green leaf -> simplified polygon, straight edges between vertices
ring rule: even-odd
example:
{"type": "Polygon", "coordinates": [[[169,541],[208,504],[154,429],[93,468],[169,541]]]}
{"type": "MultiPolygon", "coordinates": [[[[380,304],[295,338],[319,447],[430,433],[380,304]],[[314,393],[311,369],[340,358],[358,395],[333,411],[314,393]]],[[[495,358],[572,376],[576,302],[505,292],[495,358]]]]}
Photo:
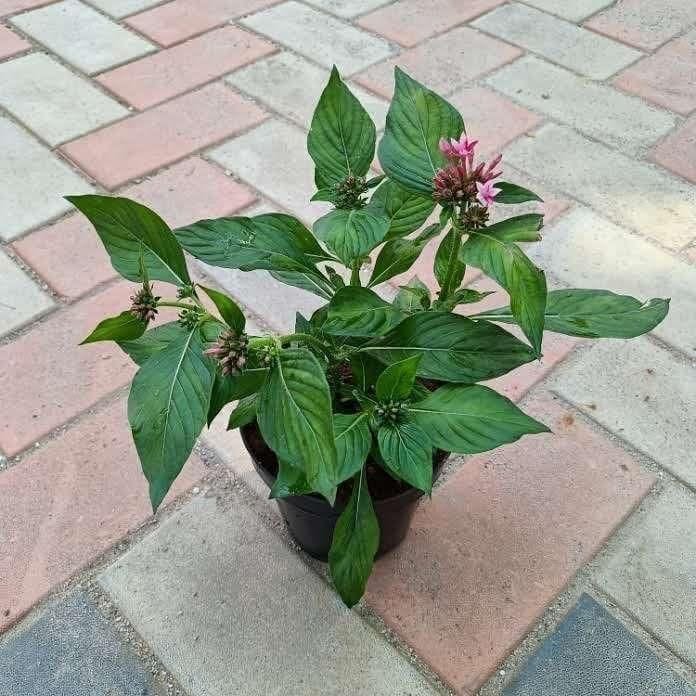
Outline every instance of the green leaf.
{"type": "Polygon", "coordinates": [[[469,237],[460,249],[460,257],[464,262],[479,268],[505,288],[510,296],[512,314],[531,344],[537,356],[541,354],[547,296],[547,287],[544,272],[535,266],[532,262],[516,244],[488,235],[486,231],[479,231],[469,237]]]}
{"type": "Polygon", "coordinates": [[[323,370],[316,357],[309,350],[298,348],[282,350],[276,359],[260,392],[257,407],[258,424],[264,439],[280,460],[291,462],[304,472],[310,484],[333,504],[332,492],[336,473],[336,459],[330,390],[323,370]]]}
{"type": "Polygon", "coordinates": [[[240,334],[244,332],[246,319],[242,311],[233,299],[223,293],[199,284],[199,287],[208,295],[215,305],[226,324],[240,334]]]}
{"type": "Polygon", "coordinates": [[[355,260],[361,259],[367,255],[378,245],[382,242],[389,227],[389,219],[382,217],[376,216],[366,208],[358,210],[335,209],[315,222],[313,230],[317,238],[324,242],[331,251],[336,254],[343,264],[350,267],[355,260]]]}
{"type": "Polygon", "coordinates": [[[316,166],[316,179],[323,188],[345,180],[348,176],[364,176],[368,171],[374,157],[376,133],[375,126],[367,112],[341,79],[335,65],[315,110],[307,140],[308,151],[316,166]]]}
{"type": "Polygon", "coordinates": [[[433,470],[432,447],[428,434],[417,423],[409,422],[405,422],[395,425],[384,425],[379,429],[377,436],[380,453],[388,470],[398,478],[419,489],[429,494],[432,489],[432,478],[433,470]]]}
{"type": "Polygon", "coordinates": [[[82,341],[80,345],[106,340],[123,341],[135,340],[142,336],[145,332],[147,328],[147,323],[138,317],[134,316],[130,311],[125,311],[116,316],[102,320],[92,332],[82,341]]]}
{"type": "Polygon", "coordinates": [[[435,203],[431,196],[419,194],[405,189],[392,180],[387,179],[376,189],[367,207],[376,214],[389,219],[390,225],[385,237],[386,241],[402,237],[420,228],[425,222],[435,208],[435,203]]]}
{"type": "Polygon", "coordinates": [[[494,185],[501,190],[495,198],[495,203],[508,204],[517,204],[532,201],[544,201],[538,195],[522,187],[508,182],[498,181],[494,185]]]}
{"type": "Polygon", "coordinates": [[[404,312],[409,314],[424,311],[430,307],[431,301],[430,292],[427,286],[421,281],[417,277],[413,277],[405,286],[400,286],[398,291],[393,301],[393,305],[404,312]]]}
{"type": "Polygon", "coordinates": [[[462,117],[452,105],[435,93],[429,90],[396,67],[395,72],[395,92],[387,115],[385,132],[378,149],[379,158],[383,171],[392,179],[407,189],[429,195],[433,189],[432,178],[445,161],[439,150],[439,138],[459,137],[465,129],[462,117]]]}
{"type": "Polygon", "coordinates": [[[362,392],[367,393],[372,389],[384,367],[379,361],[364,353],[356,353],[350,356],[351,369],[353,377],[353,382],[362,392]]]}
{"type": "Polygon", "coordinates": [[[90,194],[78,196],[69,196],[65,198],[86,216],[94,226],[109,255],[114,269],[125,278],[132,281],[144,281],[142,270],[144,266],[150,278],[167,282],[180,286],[190,284],[190,279],[181,247],[167,225],[155,212],[144,206],[126,198],[90,194]]]}
{"type": "Polygon", "coordinates": [[[539,214],[526,214],[510,218],[484,228],[481,233],[495,238],[503,242],[534,242],[542,240],[539,231],[543,224],[543,215],[539,214]]]}
{"type": "MultiPolygon", "coordinates": [[[[460,233],[452,227],[442,240],[437,250],[434,262],[434,274],[441,288],[444,288],[447,278],[447,273],[453,251],[453,245],[457,245],[457,239],[460,233]]],[[[454,271],[449,283],[449,290],[457,289],[461,284],[465,275],[466,267],[458,258],[453,259],[454,267],[454,271]]]]}
{"type": "Polygon", "coordinates": [[[490,291],[481,292],[470,288],[459,288],[442,306],[443,310],[450,311],[459,305],[477,303],[494,293],[490,291]]]}
{"type": "Polygon", "coordinates": [[[335,194],[331,188],[321,188],[316,191],[313,195],[310,200],[312,202],[327,202],[332,203],[334,202],[335,194]]]}
{"type": "Polygon", "coordinates": [[[196,440],[205,424],[213,381],[213,363],[203,356],[203,344],[198,328],[179,336],[165,348],[154,355],[141,366],[133,379],[128,402],[128,416],[134,440],[144,473],[150,483],[150,498],[154,511],[158,508],[191,453],[196,440]]]}
{"type": "Polygon", "coordinates": [[[363,412],[354,414],[334,414],[334,427],[337,456],[337,469],[335,481],[337,485],[353,476],[360,471],[366,460],[370,451],[372,443],[372,436],[369,426],[369,414],[363,412]]]}
{"type": "Polygon", "coordinates": [[[422,356],[418,354],[409,358],[392,364],[386,367],[379,377],[376,383],[376,394],[378,399],[383,402],[388,401],[398,401],[407,399],[412,391],[417,373],[418,366],[422,356]]]}
{"type": "Polygon", "coordinates": [[[173,321],[153,328],[147,331],[140,337],[134,340],[119,341],[118,345],[137,365],[141,365],[147,361],[151,356],[167,347],[171,343],[185,335],[188,331],[177,321],[173,321]]]}
{"type": "MultiPolygon", "coordinates": [[[[578,289],[563,289],[549,292],[546,307],[545,326],[547,330],[568,335],[589,338],[633,338],[651,331],[664,319],[668,312],[670,300],[654,298],[644,302],[630,296],[616,294],[606,290],[578,289]]],[[[476,316],[495,321],[517,323],[511,312],[510,306],[486,312],[476,316]]]]}
{"type": "Polygon", "coordinates": [[[368,286],[371,287],[385,282],[391,278],[407,271],[419,257],[428,242],[439,233],[441,227],[437,223],[426,228],[416,239],[406,239],[398,238],[388,242],[383,246],[375,262],[368,286]]]}
{"type": "Polygon", "coordinates": [[[350,500],[338,519],[334,530],[333,539],[328,558],[331,575],[335,586],[344,603],[350,608],[357,604],[364,593],[367,581],[371,573],[373,564],[379,545],[380,530],[366,482],[363,469],[355,477],[350,500]]]}
{"type": "Polygon", "coordinates": [[[402,313],[392,305],[382,299],[370,289],[354,286],[349,286],[336,292],[328,306],[328,317],[323,326],[323,331],[328,334],[354,336],[374,336],[382,334],[397,324],[403,317],[402,313]]]}
{"type": "Polygon", "coordinates": [[[446,451],[464,454],[471,454],[491,450],[499,446],[518,440],[522,435],[550,432],[546,426],[525,414],[509,400],[491,389],[478,385],[468,386],[444,385],[423,400],[408,407],[410,415],[427,433],[434,446],[446,451]]]}
{"type": "Polygon", "coordinates": [[[449,382],[472,383],[502,375],[534,359],[535,355],[529,347],[510,334],[494,324],[475,321],[460,315],[442,312],[423,312],[411,315],[375,343],[361,348],[388,364],[416,355],[422,355],[417,374],[421,377],[449,382]]]}
{"type": "Polygon", "coordinates": [[[237,376],[226,376],[216,372],[212,389],[207,420],[209,426],[224,407],[229,403],[258,392],[261,388],[268,373],[268,369],[264,368],[246,369],[237,376]]]}
{"type": "Polygon", "coordinates": [[[305,472],[301,469],[279,459],[279,470],[275,481],[270,490],[270,499],[276,499],[294,496],[306,495],[313,492],[312,486],[307,479],[305,472]]]}
{"type": "Polygon", "coordinates": [[[240,399],[237,405],[231,413],[228,421],[227,430],[232,430],[251,423],[256,420],[257,414],[257,406],[258,394],[251,394],[240,399]]]}
{"type": "Polygon", "coordinates": [[[317,295],[325,299],[329,300],[334,292],[329,280],[322,275],[319,271],[306,273],[287,271],[269,271],[270,275],[277,280],[287,285],[300,288],[317,295]]]}

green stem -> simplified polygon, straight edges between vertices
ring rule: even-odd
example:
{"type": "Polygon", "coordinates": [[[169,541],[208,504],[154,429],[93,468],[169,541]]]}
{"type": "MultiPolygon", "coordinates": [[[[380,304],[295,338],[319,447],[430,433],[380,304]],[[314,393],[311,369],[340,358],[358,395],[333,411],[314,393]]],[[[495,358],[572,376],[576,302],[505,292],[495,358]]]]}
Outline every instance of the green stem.
{"type": "Polygon", "coordinates": [[[198,307],[193,304],[174,301],[158,301],[157,306],[160,307],[172,307],[184,309],[194,309],[198,307]]]}
{"type": "Polygon", "coordinates": [[[459,226],[456,220],[456,214],[451,217],[452,228],[456,233],[454,236],[454,242],[451,247],[446,271],[445,280],[441,288],[438,298],[441,302],[448,299],[455,289],[451,287],[459,261],[458,260],[459,252],[461,248],[462,236],[464,232],[463,228],[459,226]]]}
{"type": "Polygon", "coordinates": [[[315,337],[305,333],[295,333],[280,337],[281,346],[282,345],[293,342],[303,342],[313,346],[325,353],[327,353],[327,348],[324,343],[315,337]]]}
{"type": "Polygon", "coordinates": [[[353,262],[350,281],[350,286],[361,286],[360,275],[360,271],[361,263],[359,259],[353,262]]]}

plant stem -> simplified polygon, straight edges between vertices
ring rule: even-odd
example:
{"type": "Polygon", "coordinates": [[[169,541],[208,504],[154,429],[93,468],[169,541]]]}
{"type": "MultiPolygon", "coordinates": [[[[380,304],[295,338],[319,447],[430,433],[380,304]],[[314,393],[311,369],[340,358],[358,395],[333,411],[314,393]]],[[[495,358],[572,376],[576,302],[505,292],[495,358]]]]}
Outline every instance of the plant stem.
{"type": "Polygon", "coordinates": [[[174,301],[159,301],[157,304],[158,307],[173,307],[177,308],[186,309],[196,308],[196,305],[193,304],[174,301]]]}
{"type": "Polygon", "coordinates": [[[361,263],[359,259],[353,262],[350,281],[350,286],[361,286],[360,275],[360,269],[361,263]]]}
{"type": "Polygon", "coordinates": [[[464,229],[458,225],[455,214],[451,219],[452,228],[455,232],[453,243],[451,247],[447,265],[447,269],[444,282],[438,296],[439,301],[443,301],[448,299],[452,293],[454,289],[450,287],[454,278],[458,262],[458,257],[461,246],[462,236],[464,229]]]}
{"type": "Polygon", "coordinates": [[[304,342],[319,349],[326,355],[327,349],[323,342],[315,337],[305,333],[295,333],[280,337],[281,345],[293,342],[304,342]]]}

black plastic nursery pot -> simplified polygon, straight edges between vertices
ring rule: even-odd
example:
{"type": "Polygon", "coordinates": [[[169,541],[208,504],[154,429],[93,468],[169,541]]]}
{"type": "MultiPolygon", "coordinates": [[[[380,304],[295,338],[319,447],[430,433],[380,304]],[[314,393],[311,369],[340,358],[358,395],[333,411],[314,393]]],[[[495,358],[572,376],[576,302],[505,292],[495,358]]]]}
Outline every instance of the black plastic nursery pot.
{"type": "MultiPolygon", "coordinates": [[[[307,553],[321,561],[327,561],[337,520],[348,501],[349,491],[348,486],[340,486],[333,508],[321,495],[313,494],[286,497],[276,500],[282,516],[293,538],[307,553]]],[[[374,509],[380,528],[380,542],[377,554],[378,557],[398,546],[406,537],[419,500],[424,496],[423,492],[408,485],[393,479],[380,468],[368,461],[367,468],[368,485],[373,496],[374,509]]],[[[241,436],[245,446],[250,454],[256,471],[270,488],[275,481],[278,470],[278,459],[263,439],[255,422],[241,427],[241,436]]],[[[433,482],[437,479],[449,453],[437,450],[433,458],[433,482]]]]}

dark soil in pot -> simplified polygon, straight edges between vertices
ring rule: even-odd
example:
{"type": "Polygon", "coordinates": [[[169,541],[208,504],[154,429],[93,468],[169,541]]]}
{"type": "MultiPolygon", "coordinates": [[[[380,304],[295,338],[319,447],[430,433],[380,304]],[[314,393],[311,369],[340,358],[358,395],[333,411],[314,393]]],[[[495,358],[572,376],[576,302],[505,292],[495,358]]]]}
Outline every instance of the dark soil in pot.
{"type": "MultiPolygon", "coordinates": [[[[286,497],[276,501],[291,535],[306,552],[319,560],[326,561],[331,544],[335,525],[350,496],[351,484],[347,482],[339,486],[335,506],[331,507],[324,498],[316,494],[286,497]]],[[[406,536],[419,500],[424,495],[421,491],[393,478],[382,469],[368,461],[367,468],[367,484],[372,495],[376,515],[380,526],[380,543],[377,555],[382,555],[399,545],[406,536]]],[[[242,439],[251,456],[255,469],[268,486],[272,487],[278,472],[278,462],[275,455],[262,438],[255,422],[241,428],[242,439]]],[[[436,480],[449,453],[437,450],[433,459],[433,480],[436,480]]]]}

